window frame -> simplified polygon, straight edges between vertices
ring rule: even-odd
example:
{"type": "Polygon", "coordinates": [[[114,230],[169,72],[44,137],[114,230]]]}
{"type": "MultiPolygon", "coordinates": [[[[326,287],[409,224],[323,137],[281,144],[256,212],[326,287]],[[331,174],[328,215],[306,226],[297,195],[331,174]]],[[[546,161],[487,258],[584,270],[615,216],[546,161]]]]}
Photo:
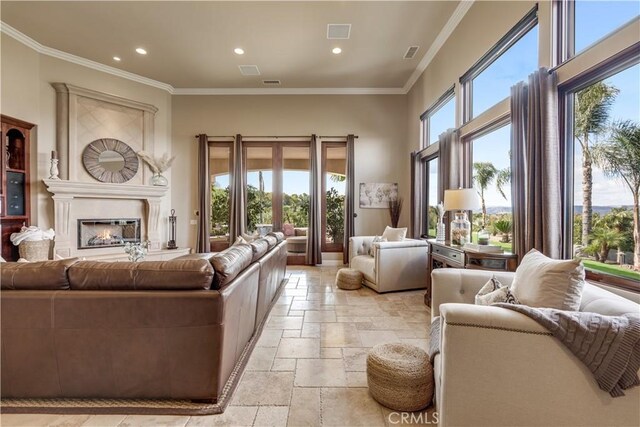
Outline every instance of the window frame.
{"type": "MultiPolygon", "coordinates": [[[[455,85],[453,85],[444,93],[419,117],[422,124],[422,139],[421,143],[423,148],[433,145],[429,140],[429,136],[431,128],[431,124],[430,121],[433,116],[452,100],[454,101],[454,113],[456,107],[456,102],[455,85]]],[[[454,114],[454,127],[456,122],[456,118],[454,114]]],[[[443,132],[447,130],[448,129],[444,129],[443,132]]]]}
{"type": "MultiPolygon", "coordinates": [[[[208,141],[208,153],[210,158],[211,149],[215,147],[225,147],[229,149],[229,170],[230,184],[231,186],[234,178],[234,142],[228,141],[208,141]]],[[[211,252],[215,252],[223,250],[229,247],[231,243],[229,239],[222,241],[211,241],[212,236],[211,234],[211,230],[209,230],[209,244],[211,252]]],[[[209,189],[212,185],[210,173],[208,179],[209,189]]],[[[230,225],[230,209],[229,210],[228,224],[230,225]]],[[[209,206],[209,215],[211,215],[211,206],[209,206]]]]}
{"type": "Polygon", "coordinates": [[[477,77],[498,59],[523,37],[538,24],[538,6],[537,4],[512,28],[488,51],[466,72],[460,77],[459,81],[462,89],[463,115],[463,125],[474,119],[473,114],[473,80],[477,77]]]}
{"type": "MultiPolygon", "coordinates": [[[[564,237],[563,253],[564,258],[573,258],[573,236],[574,172],[575,145],[574,136],[574,94],[593,84],[603,80],[640,63],[640,42],[623,50],[580,74],[569,79],[558,86],[559,118],[559,130],[562,161],[563,195],[562,194],[563,216],[562,232],[564,237]]],[[[586,280],[637,292],[640,290],[640,282],[635,280],[593,271],[585,268],[586,280]]]]}
{"type": "Polygon", "coordinates": [[[421,210],[424,212],[421,223],[422,225],[422,236],[426,238],[436,238],[436,236],[429,236],[429,201],[430,179],[431,175],[430,170],[430,162],[435,161],[438,169],[438,176],[436,184],[437,199],[441,193],[441,184],[439,178],[441,165],[439,151],[420,159],[422,168],[423,166],[424,178],[424,187],[422,196],[424,201],[424,205],[425,209],[421,210]]]}
{"type": "MultiPolygon", "coordinates": [[[[321,237],[321,252],[332,253],[342,253],[345,248],[345,242],[339,244],[337,243],[329,243],[326,241],[327,229],[327,199],[326,195],[327,187],[326,183],[327,163],[327,148],[344,148],[346,157],[347,146],[346,141],[342,142],[338,141],[328,141],[326,142],[321,142],[321,195],[321,237]]],[[[345,177],[346,175],[346,161],[345,163],[345,177]]]]}

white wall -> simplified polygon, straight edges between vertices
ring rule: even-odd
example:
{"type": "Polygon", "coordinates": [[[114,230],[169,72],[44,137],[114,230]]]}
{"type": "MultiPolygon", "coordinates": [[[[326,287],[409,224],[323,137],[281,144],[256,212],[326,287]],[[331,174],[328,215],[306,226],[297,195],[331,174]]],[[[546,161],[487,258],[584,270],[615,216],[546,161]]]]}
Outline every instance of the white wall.
{"type": "MultiPolygon", "coordinates": [[[[45,227],[53,227],[53,205],[51,197],[42,181],[49,176],[50,154],[56,144],[55,128],[56,116],[56,95],[51,82],[62,82],[154,105],[158,108],[155,118],[155,153],[171,152],[171,95],[165,91],[78,65],[40,54],[3,33],[1,39],[1,75],[0,86],[1,110],[3,114],[27,121],[38,125],[31,146],[32,157],[31,161],[32,215],[33,224],[45,227]]],[[[171,197],[167,196],[162,207],[161,218],[166,219],[169,214],[171,197]]],[[[69,160],[80,163],[82,159],[78,158],[69,160]]],[[[171,171],[166,175],[170,179],[171,171]]]]}
{"type": "MultiPolygon", "coordinates": [[[[197,147],[195,135],[201,133],[212,135],[233,135],[237,133],[245,135],[345,135],[351,133],[359,136],[355,143],[355,178],[356,186],[361,182],[398,182],[401,196],[407,201],[402,214],[401,225],[408,226],[410,185],[409,166],[409,156],[406,150],[406,97],[402,95],[365,95],[361,96],[305,95],[258,95],[254,96],[173,96],[172,112],[173,152],[178,156],[173,169],[173,176],[178,178],[173,180],[172,205],[178,217],[178,245],[195,245],[195,226],[189,225],[189,219],[195,219],[194,212],[197,207],[197,147]]],[[[380,234],[390,222],[387,209],[360,209],[356,207],[356,234],[380,234]]]]}

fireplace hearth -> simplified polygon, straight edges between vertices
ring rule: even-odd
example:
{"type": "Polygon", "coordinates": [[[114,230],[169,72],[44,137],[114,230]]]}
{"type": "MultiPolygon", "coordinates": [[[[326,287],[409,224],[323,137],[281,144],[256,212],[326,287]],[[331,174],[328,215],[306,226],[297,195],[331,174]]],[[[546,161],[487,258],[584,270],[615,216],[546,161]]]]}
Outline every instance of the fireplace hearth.
{"type": "Polygon", "coordinates": [[[78,249],[89,249],[115,247],[119,247],[123,246],[127,243],[137,243],[141,241],[140,218],[116,218],[114,219],[78,219],[78,249]]]}

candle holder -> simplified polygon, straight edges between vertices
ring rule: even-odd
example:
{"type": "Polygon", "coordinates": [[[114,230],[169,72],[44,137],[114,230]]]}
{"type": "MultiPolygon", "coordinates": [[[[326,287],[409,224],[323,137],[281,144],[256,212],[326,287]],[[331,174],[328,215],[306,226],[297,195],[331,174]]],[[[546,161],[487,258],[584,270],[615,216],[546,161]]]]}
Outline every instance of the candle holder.
{"type": "Polygon", "coordinates": [[[171,209],[171,215],[169,216],[170,236],[169,240],[167,244],[167,249],[176,249],[178,248],[176,244],[176,222],[175,209],[171,209]]]}
{"type": "Polygon", "coordinates": [[[51,159],[50,171],[50,175],[48,179],[53,180],[59,180],[59,170],[58,165],[59,161],[56,157],[51,159]]]}

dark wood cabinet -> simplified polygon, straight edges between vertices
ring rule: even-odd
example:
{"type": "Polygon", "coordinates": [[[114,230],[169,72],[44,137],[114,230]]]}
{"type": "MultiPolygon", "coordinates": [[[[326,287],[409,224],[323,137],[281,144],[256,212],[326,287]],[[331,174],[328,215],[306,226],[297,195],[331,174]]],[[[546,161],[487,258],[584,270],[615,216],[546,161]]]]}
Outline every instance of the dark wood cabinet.
{"type": "Polygon", "coordinates": [[[439,243],[432,239],[429,240],[428,263],[427,292],[425,294],[425,304],[430,306],[431,302],[431,273],[434,269],[441,268],[457,268],[474,269],[494,271],[514,271],[517,267],[517,255],[508,252],[502,253],[482,253],[466,250],[459,246],[446,243],[439,243]]]}
{"type": "Polygon", "coordinates": [[[1,132],[3,144],[3,151],[0,157],[0,226],[1,232],[0,251],[4,259],[8,261],[15,261],[19,257],[17,248],[10,241],[10,234],[20,231],[22,225],[30,225],[31,220],[30,213],[30,137],[34,124],[2,115],[1,120],[1,132]]]}

